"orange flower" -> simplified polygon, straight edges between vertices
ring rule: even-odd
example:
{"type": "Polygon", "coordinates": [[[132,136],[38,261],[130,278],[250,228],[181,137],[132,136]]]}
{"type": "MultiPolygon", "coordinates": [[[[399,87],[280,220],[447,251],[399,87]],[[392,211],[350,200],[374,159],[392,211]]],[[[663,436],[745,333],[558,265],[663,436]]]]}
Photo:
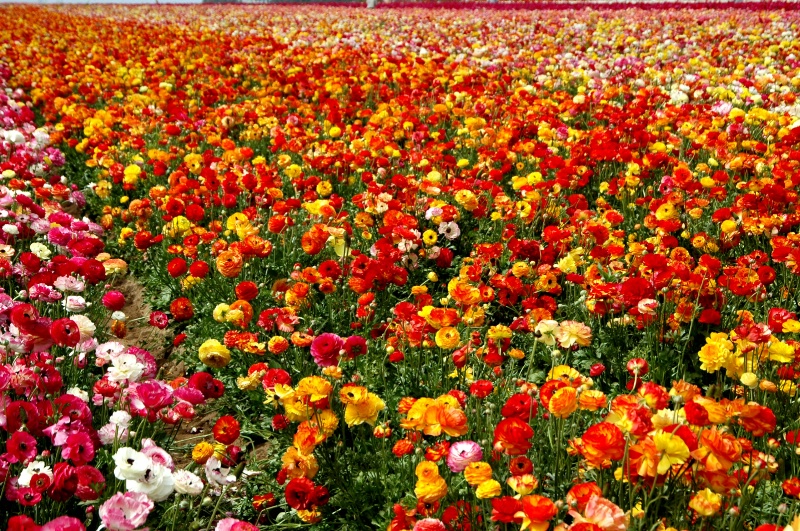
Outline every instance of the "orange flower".
{"type": "Polygon", "coordinates": [[[242,255],[234,251],[224,251],[216,258],[216,267],[220,274],[228,278],[234,278],[239,275],[243,266],[243,260],[242,255]]]}
{"type": "Polygon", "coordinates": [[[580,409],[594,412],[607,406],[607,398],[605,394],[598,390],[586,390],[580,394],[578,401],[578,405],[580,409]]]}
{"type": "Polygon", "coordinates": [[[738,461],[741,457],[742,453],[742,446],[733,435],[720,432],[715,428],[703,430],[700,435],[698,443],[698,448],[691,453],[692,457],[704,464],[706,471],[713,472],[721,471],[725,472],[729,470],[733,463],[738,461]]]}
{"type": "Polygon", "coordinates": [[[578,405],[577,396],[577,390],[572,387],[565,387],[556,391],[549,402],[548,409],[555,417],[564,419],[568,417],[576,410],[578,405]]]}
{"type": "Polygon", "coordinates": [[[558,513],[558,509],[554,503],[548,498],[537,495],[530,495],[522,498],[522,511],[516,515],[523,519],[520,531],[524,531],[528,530],[535,531],[546,531],[549,527],[549,521],[555,517],[558,513]]]}
{"type": "Polygon", "coordinates": [[[609,468],[611,465],[611,461],[617,461],[623,458],[625,447],[625,440],[622,432],[616,425],[606,422],[601,422],[588,428],[577,444],[578,450],[590,466],[594,468],[609,468]]]}

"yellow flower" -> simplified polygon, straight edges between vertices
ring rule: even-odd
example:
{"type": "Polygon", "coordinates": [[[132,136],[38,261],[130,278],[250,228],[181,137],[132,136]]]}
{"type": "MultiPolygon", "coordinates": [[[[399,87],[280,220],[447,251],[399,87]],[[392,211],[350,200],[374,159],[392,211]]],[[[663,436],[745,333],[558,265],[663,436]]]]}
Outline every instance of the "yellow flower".
{"type": "Polygon", "coordinates": [[[708,488],[706,488],[694,495],[688,506],[701,516],[708,517],[717,513],[721,506],[721,496],[715,493],[708,488]]]}
{"type": "Polygon", "coordinates": [[[338,428],[339,420],[335,413],[331,409],[327,409],[315,414],[308,422],[313,426],[318,426],[322,431],[325,437],[329,437],[338,428]]]}
{"type": "Polygon", "coordinates": [[[372,393],[367,393],[366,398],[358,403],[349,403],[345,410],[345,421],[348,426],[352,426],[367,423],[372,426],[374,426],[379,413],[385,408],[385,404],[380,397],[372,393]]]}
{"type": "Polygon", "coordinates": [[[302,169],[296,164],[291,164],[290,166],[286,167],[284,171],[287,177],[291,179],[297,178],[302,173],[302,169]]]}
{"type": "Polygon", "coordinates": [[[423,233],[422,237],[423,241],[426,246],[431,246],[436,244],[438,240],[438,236],[436,232],[432,230],[428,229],[423,233]]]}
{"type": "Polygon", "coordinates": [[[800,332],[800,321],[799,321],[793,319],[789,319],[783,323],[782,330],[783,333],[795,333],[800,332]]]}
{"type": "Polygon", "coordinates": [[[435,339],[436,345],[440,348],[447,350],[455,349],[460,344],[460,334],[456,328],[452,327],[444,327],[436,332],[435,339]]]}
{"type": "Polygon", "coordinates": [[[501,486],[499,482],[493,479],[491,479],[480,484],[476,490],[476,497],[479,499],[487,499],[499,496],[501,493],[501,486]]]}
{"type": "Polygon", "coordinates": [[[290,446],[286,451],[282,458],[282,462],[284,469],[286,469],[288,478],[292,479],[301,477],[305,477],[312,480],[317,473],[319,468],[317,460],[311,453],[307,454],[301,453],[295,446],[290,446]]]}
{"type": "Polygon", "coordinates": [[[332,390],[332,386],[326,379],[316,376],[309,376],[299,381],[296,390],[296,394],[300,397],[309,397],[309,400],[313,402],[321,400],[324,398],[328,397],[332,390]]]}
{"type": "Polygon", "coordinates": [[[220,303],[213,309],[212,316],[214,320],[221,323],[226,322],[226,313],[230,310],[230,306],[224,303],[220,303]]]}
{"type": "Polygon", "coordinates": [[[518,278],[526,277],[530,274],[531,270],[530,266],[525,262],[516,262],[512,267],[511,271],[513,275],[518,278]]]}
{"type": "Polygon", "coordinates": [[[423,461],[416,466],[415,473],[418,479],[415,488],[415,494],[419,501],[426,503],[433,503],[438,501],[444,497],[447,493],[447,485],[444,479],[440,475],[436,464],[429,461],[423,461]]]}
{"type": "Polygon", "coordinates": [[[711,373],[715,372],[723,367],[729,366],[734,360],[734,356],[732,351],[733,345],[727,338],[727,334],[723,333],[712,333],[706,340],[706,344],[701,349],[699,353],[699,358],[701,362],[701,369],[711,373]]]}
{"type": "Polygon", "coordinates": [[[487,333],[487,337],[494,340],[505,339],[512,337],[512,330],[508,326],[502,325],[497,325],[490,327],[487,333]]]}
{"type": "Polygon", "coordinates": [[[794,355],[795,349],[791,346],[781,341],[777,341],[769,344],[769,360],[776,361],[782,363],[788,363],[794,361],[794,355]]]}
{"type": "Polygon", "coordinates": [[[507,483],[517,494],[517,497],[529,494],[538,487],[538,481],[531,473],[518,476],[512,476],[508,478],[507,483]]]}
{"type": "Polygon", "coordinates": [[[671,433],[658,430],[653,437],[654,444],[660,455],[660,459],[657,470],[658,474],[665,474],[670,470],[673,465],[681,465],[686,462],[690,455],[690,450],[684,441],[678,436],[671,433]]]}
{"type": "Polygon", "coordinates": [[[482,483],[491,479],[492,477],[492,467],[486,462],[479,461],[468,464],[464,471],[465,479],[471,486],[476,487],[482,483]]]}
{"type": "Polygon", "coordinates": [[[229,350],[217,340],[213,339],[208,339],[199,347],[199,357],[202,363],[212,368],[221,368],[226,366],[231,360],[231,354],[229,350]]]}

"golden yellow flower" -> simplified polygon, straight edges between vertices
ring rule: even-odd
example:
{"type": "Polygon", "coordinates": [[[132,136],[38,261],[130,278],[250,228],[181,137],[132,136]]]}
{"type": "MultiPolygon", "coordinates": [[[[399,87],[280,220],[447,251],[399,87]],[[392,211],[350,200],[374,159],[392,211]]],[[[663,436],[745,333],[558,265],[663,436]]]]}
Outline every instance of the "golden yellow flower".
{"type": "Polygon", "coordinates": [[[202,465],[206,463],[214,454],[214,446],[207,442],[201,442],[196,444],[192,452],[192,459],[197,463],[202,465]]]}
{"type": "Polygon", "coordinates": [[[440,348],[447,350],[455,349],[460,344],[460,334],[456,328],[452,327],[444,327],[436,332],[435,339],[436,345],[440,348]]]}
{"type": "Polygon", "coordinates": [[[385,403],[376,395],[372,393],[367,393],[366,398],[357,403],[349,403],[345,410],[345,421],[349,427],[365,423],[374,426],[379,414],[385,407],[385,403]]]}
{"type": "Polygon", "coordinates": [[[229,364],[231,359],[231,354],[229,350],[217,340],[213,339],[208,339],[199,347],[199,358],[201,362],[210,367],[215,368],[221,368],[229,364]]]}
{"type": "Polygon", "coordinates": [[[501,485],[497,480],[491,479],[483,482],[476,488],[476,497],[479,499],[487,499],[496,497],[501,494],[501,485]]]}
{"type": "Polygon", "coordinates": [[[287,472],[287,476],[291,479],[295,478],[304,477],[311,479],[316,475],[319,469],[317,460],[312,453],[307,454],[301,453],[296,447],[292,446],[287,449],[282,458],[282,463],[284,468],[287,472]]]}
{"type": "Polygon", "coordinates": [[[299,381],[295,391],[298,397],[308,397],[313,402],[321,400],[329,396],[332,390],[332,385],[324,378],[316,376],[309,376],[299,381]]]}
{"type": "Polygon", "coordinates": [[[486,462],[479,461],[468,464],[464,471],[465,479],[471,486],[476,487],[482,483],[491,479],[492,479],[492,467],[486,462]]]}

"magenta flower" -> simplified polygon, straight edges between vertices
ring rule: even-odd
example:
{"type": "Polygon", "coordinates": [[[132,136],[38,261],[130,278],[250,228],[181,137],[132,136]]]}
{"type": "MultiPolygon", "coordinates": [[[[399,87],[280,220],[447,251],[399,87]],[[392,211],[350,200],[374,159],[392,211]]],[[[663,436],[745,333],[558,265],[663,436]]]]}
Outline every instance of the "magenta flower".
{"type": "Polygon", "coordinates": [[[85,531],[85,528],[82,522],[76,518],[67,516],[61,516],[45,524],[39,531],[85,531]]]}
{"type": "Polygon", "coordinates": [[[332,333],[324,333],[314,338],[311,344],[311,354],[316,364],[321,367],[328,367],[337,365],[342,348],[344,343],[341,337],[332,333]]]}
{"type": "Polygon", "coordinates": [[[89,435],[84,432],[77,432],[69,435],[63,448],[62,455],[65,459],[71,460],[75,466],[80,466],[88,463],[94,458],[95,452],[94,445],[89,435]]]}

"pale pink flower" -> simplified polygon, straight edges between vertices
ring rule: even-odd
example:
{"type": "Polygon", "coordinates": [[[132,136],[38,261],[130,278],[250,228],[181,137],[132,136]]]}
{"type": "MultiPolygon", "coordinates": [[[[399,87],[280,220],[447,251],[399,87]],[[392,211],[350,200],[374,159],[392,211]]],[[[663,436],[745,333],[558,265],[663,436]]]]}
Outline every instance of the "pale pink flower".
{"type": "Polygon", "coordinates": [[[104,526],[111,531],[132,531],[140,527],[146,522],[147,518],[154,507],[154,503],[147,495],[137,492],[130,492],[122,493],[118,492],[103,504],[99,510],[99,515],[104,526]]]}

